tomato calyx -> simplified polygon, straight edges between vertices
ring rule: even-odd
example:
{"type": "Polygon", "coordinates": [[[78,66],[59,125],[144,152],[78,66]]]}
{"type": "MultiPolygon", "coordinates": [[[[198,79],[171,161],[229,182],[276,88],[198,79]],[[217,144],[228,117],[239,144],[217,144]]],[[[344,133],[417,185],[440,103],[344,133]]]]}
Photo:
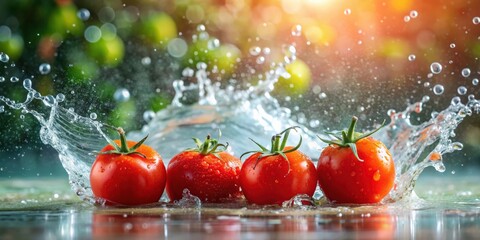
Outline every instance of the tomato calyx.
{"type": "Polygon", "coordinates": [[[292,129],[296,131],[296,128],[300,128],[298,126],[294,126],[288,128],[277,134],[272,137],[271,142],[271,146],[270,150],[254,140],[250,138],[250,140],[254,142],[261,150],[251,151],[246,152],[241,155],[240,159],[245,155],[255,153],[260,153],[254,166],[254,170],[261,158],[271,156],[279,155],[283,157],[289,164],[286,154],[298,150],[302,143],[302,137],[300,134],[300,139],[298,143],[295,147],[285,150],[285,148],[289,134],[292,129]]]}
{"type": "Polygon", "coordinates": [[[317,137],[322,141],[329,144],[337,145],[341,147],[349,147],[358,161],[362,162],[365,161],[358,156],[358,152],[356,146],[356,142],[362,139],[370,136],[380,130],[384,125],[385,121],[377,128],[369,132],[363,134],[355,131],[356,124],[358,120],[357,116],[353,116],[349,128],[342,131],[330,132],[324,132],[327,134],[332,136],[337,139],[333,140],[324,139],[318,136],[317,137]]]}
{"type": "MultiPolygon", "coordinates": [[[[207,155],[211,154],[220,159],[221,159],[219,153],[224,151],[228,148],[229,144],[228,143],[224,144],[220,143],[217,139],[213,138],[209,135],[208,134],[206,138],[203,142],[197,138],[192,138],[196,144],[197,146],[196,148],[192,148],[185,150],[187,151],[191,151],[200,153],[202,155],[207,155]]],[[[219,139],[221,136],[221,132],[219,132],[219,139]]]]}
{"type": "Polygon", "coordinates": [[[116,129],[119,134],[120,138],[120,146],[115,142],[111,139],[107,137],[106,138],[110,145],[114,147],[114,150],[107,151],[101,152],[97,152],[97,154],[109,154],[130,155],[135,154],[145,158],[147,158],[143,153],[136,151],[145,141],[148,137],[148,135],[131,147],[128,147],[125,131],[120,127],[116,128],[116,129]]]}

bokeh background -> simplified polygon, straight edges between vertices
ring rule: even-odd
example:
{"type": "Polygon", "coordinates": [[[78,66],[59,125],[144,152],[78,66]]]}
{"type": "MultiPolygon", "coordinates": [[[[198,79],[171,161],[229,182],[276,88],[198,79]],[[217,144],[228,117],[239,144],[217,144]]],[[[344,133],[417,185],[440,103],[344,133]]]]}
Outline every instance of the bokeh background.
{"type": "MultiPolygon", "coordinates": [[[[353,1],[315,0],[179,0],[175,1],[139,0],[80,1],[66,0],[0,0],[0,51],[9,55],[10,61],[0,63],[0,95],[19,100],[25,99],[25,91],[10,81],[11,77],[32,79],[34,88],[44,95],[63,93],[67,99],[63,104],[86,116],[94,114],[98,120],[132,130],[141,128],[152,113],[167,107],[174,94],[171,82],[182,77],[182,71],[187,67],[194,68],[200,61],[208,64],[211,78],[223,86],[232,85],[243,87],[256,83],[273,62],[283,61],[285,45],[295,43],[298,59],[287,67],[292,79],[280,79],[273,93],[283,106],[290,108],[294,119],[316,131],[344,127],[352,115],[358,115],[362,121],[360,125],[365,128],[388,118],[388,109],[404,110],[407,104],[422,100],[422,96],[430,96],[431,100],[422,113],[411,116],[414,123],[425,121],[432,112],[445,109],[454,95],[459,95],[465,103],[469,94],[479,94],[474,80],[479,77],[480,35],[480,1],[460,0],[375,0],[353,1]],[[441,74],[431,75],[430,64],[438,61],[443,67],[441,74]],[[439,83],[445,88],[443,94],[434,94],[433,89],[439,83]],[[461,73],[464,68],[470,68],[471,74],[465,77],[461,73]],[[460,94],[457,89],[462,86],[466,87],[467,94],[460,94]]],[[[33,117],[7,108],[0,115],[0,178],[66,176],[53,149],[42,144],[38,135],[39,125],[33,117]]],[[[478,167],[480,160],[480,125],[477,113],[462,122],[454,139],[464,143],[464,150],[445,156],[448,174],[470,171],[478,167]]]]}

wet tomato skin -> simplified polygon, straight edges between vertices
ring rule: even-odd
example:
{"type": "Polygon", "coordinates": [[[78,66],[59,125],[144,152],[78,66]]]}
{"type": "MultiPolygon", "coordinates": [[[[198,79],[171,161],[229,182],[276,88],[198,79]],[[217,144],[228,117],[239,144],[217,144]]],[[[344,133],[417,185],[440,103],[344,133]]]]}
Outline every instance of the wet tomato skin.
{"type": "MultiPolygon", "coordinates": [[[[288,160],[284,159],[281,155],[266,156],[261,158],[257,161],[261,153],[255,153],[245,160],[240,175],[240,183],[244,194],[248,202],[252,204],[263,205],[276,204],[280,205],[284,202],[299,194],[305,194],[313,196],[317,183],[316,169],[309,157],[297,150],[292,152],[286,153],[288,160]]],[[[286,146],[285,151],[292,148],[286,146]]]]}
{"type": "MultiPolygon", "coordinates": [[[[152,148],[146,145],[141,145],[136,151],[141,153],[147,157],[145,158],[137,154],[131,154],[127,155],[121,154],[99,154],[96,159],[92,167],[90,175],[90,181],[93,194],[97,197],[105,199],[109,204],[132,205],[138,205],[158,202],[163,193],[166,182],[166,172],[164,164],[160,155],[152,148]]],[[[114,150],[114,146],[108,145],[101,150],[102,152],[114,150]]],[[[133,141],[127,141],[128,148],[133,146],[137,143],[133,141]]],[[[120,144],[120,140],[115,140],[116,144],[120,144]]]]}
{"type": "Polygon", "coordinates": [[[394,163],[391,154],[383,143],[371,137],[359,139],[356,143],[357,152],[359,157],[363,162],[359,161],[354,155],[350,147],[341,147],[332,143],[323,150],[317,164],[318,180],[319,185],[327,199],[335,203],[344,203],[365,204],[378,203],[388,194],[394,185],[395,173],[394,163]]]}
{"type": "Polygon", "coordinates": [[[204,154],[194,151],[184,151],[174,156],[169,163],[167,169],[167,178],[166,191],[171,201],[181,200],[184,189],[188,189],[191,194],[198,197],[202,202],[211,203],[218,203],[234,201],[242,196],[238,180],[241,166],[241,161],[237,158],[226,152],[221,152],[217,153],[218,157],[213,154],[204,154]]]}

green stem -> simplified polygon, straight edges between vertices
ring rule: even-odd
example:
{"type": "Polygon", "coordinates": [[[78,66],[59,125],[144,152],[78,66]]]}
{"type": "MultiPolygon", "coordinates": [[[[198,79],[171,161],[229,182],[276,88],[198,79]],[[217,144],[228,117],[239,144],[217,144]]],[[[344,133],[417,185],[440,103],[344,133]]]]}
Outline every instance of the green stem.
{"type": "Polygon", "coordinates": [[[347,139],[345,139],[345,142],[352,142],[354,141],[354,137],[356,124],[358,120],[359,119],[355,116],[353,116],[352,119],[350,126],[348,130],[347,137],[347,139]]]}
{"type": "Polygon", "coordinates": [[[145,155],[141,153],[136,151],[145,141],[148,137],[148,135],[146,136],[130,148],[128,144],[125,132],[121,127],[116,128],[116,129],[120,136],[120,146],[114,141],[107,137],[107,142],[114,147],[114,150],[107,151],[103,152],[97,152],[97,154],[115,154],[128,155],[135,154],[145,158],[147,157],[145,155]]]}
{"type": "Polygon", "coordinates": [[[125,133],[126,132],[122,129],[124,128],[118,127],[117,130],[120,136],[121,145],[120,152],[125,153],[129,152],[129,150],[125,133]]]}
{"type": "Polygon", "coordinates": [[[281,136],[279,135],[274,135],[272,140],[273,142],[272,147],[272,151],[271,151],[272,153],[278,151],[279,151],[280,144],[280,140],[281,136]]]}
{"type": "Polygon", "coordinates": [[[244,155],[254,153],[262,153],[259,157],[259,159],[263,157],[269,156],[280,155],[284,158],[286,159],[286,155],[284,154],[296,151],[301,146],[302,142],[302,137],[300,134],[300,139],[298,144],[294,147],[288,150],[284,150],[285,147],[287,143],[287,140],[289,136],[289,131],[293,129],[295,130],[299,126],[294,126],[286,129],[280,133],[277,134],[271,137],[271,149],[269,150],[265,147],[258,143],[252,139],[251,139],[255,144],[261,148],[261,151],[252,151],[246,152],[241,155],[241,159],[244,155]]]}
{"type": "Polygon", "coordinates": [[[222,144],[218,142],[218,140],[213,138],[209,135],[208,134],[204,142],[201,142],[199,139],[195,138],[192,139],[195,141],[197,147],[188,149],[185,151],[192,151],[200,153],[202,155],[207,155],[212,154],[218,157],[218,153],[222,152],[226,150],[228,146],[228,142],[227,144],[222,144]]]}
{"type": "MultiPolygon", "coordinates": [[[[367,137],[368,137],[381,129],[384,125],[385,121],[382,123],[380,127],[370,132],[362,134],[358,133],[355,132],[356,122],[357,124],[358,118],[354,116],[353,115],[351,123],[348,129],[349,130],[343,130],[341,133],[341,137],[339,136],[334,136],[337,140],[333,140],[323,139],[317,136],[320,140],[328,144],[332,144],[337,145],[341,147],[347,147],[351,148],[355,156],[359,161],[364,161],[359,158],[356,146],[356,142],[367,137]]],[[[333,134],[331,133],[326,133],[331,135],[333,134]]]]}
{"type": "Polygon", "coordinates": [[[210,146],[211,136],[209,135],[207,135],[206,139],[202,146],[202,148],[200,152],[203,155],[207,155],[209,151],[210,146]]]}

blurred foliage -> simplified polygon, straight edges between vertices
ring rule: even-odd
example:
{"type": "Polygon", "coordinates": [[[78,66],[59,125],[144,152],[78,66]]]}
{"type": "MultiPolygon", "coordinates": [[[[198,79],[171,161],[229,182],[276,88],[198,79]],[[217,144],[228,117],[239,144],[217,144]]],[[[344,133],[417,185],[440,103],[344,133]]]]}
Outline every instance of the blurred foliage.
{"type": "MultiPolygon", "coordinates": [[[[144,124],[143,113],[149,110],[158,111],[170,104],[173,94],[172,81],[180,78],[184,67],[196,68],[198,61],[207,63],[212,79],[224,85],[232,83],[247,86],[263,78],[271,63],[281,61],[284,56],[281,49],[286,43],[295,42],[299,59],[287,67],[291,79],[281,79],[274,93],[283,105],[292,109],[293,117],[314,129],[325,129],[340,123],[346,116],[355,114],[372,122],[383,120],[389,107],[401,110],[409,102],[419,101],[423,95],[430,95],[434,106],[418,116],[418,121],[428,118],[431,111],[443,109],[454,95],[460,78],[471,91],[479,91],[468,83],[479,75],[477,68],[480,51],[480,25],[472,24],[472,18],[479,14],[480,1],[458,0],[421,1],[375,0],[355,1],[311,0],[170,0],[166,1],[146,0],[102,0],[98,1],[46,0],[18,0],[14,1],[0,1],[0,51],[9,54],[11,61],[7,64],[1,63],[0,75],[8,79],[12,76],[33,79],[35,89],[44,95],[62,93],[67,96],[66,107],[72,107],[81,114],[98,113],[99,120],[122,126],[127,129],[138,129],[144,124]],[[428,76],[430,63],[440,61],[445,70],[436,77],[428,76]],[[446,90],[443,96],[434,98],[431,87],[442,82],[446,90]],[[40,63],[49,63],[53,70],[44,76],[38,73],[40,63]],[[115,99],[115,93],[126,88],[131,96],[127,99],[115,99]],[[459,73],[464,67],[472,67],[473,74],[464,80],[459,73]],[[199,24],[204,24],[207,31],[199,31],[199,24]],[[301,31],[295,33],[297,24],[301,26],[301,31]],[[409,61],[409,55],[415,55],[415,60],[409,61]],[[313,118],[320,121],[306,121],[313,118]],[[260,52],[251,52],[258,48],[260,52]]],[[[36,136],[38,124],[19,118],[19,113],[7,110],[7,114],[0,114],[0,122],[5,123],[9,130],[0,135],[0,143],[11,142],[2,149],[8,151],[30,143],[36,136]],[[28,132],[19,129],[19,125],[32,130],[28,132]]],[[[473,156],[480,156],[479,135],[467,134],[463,139],[473,156]]],[[[22,99],[24,91],[17,89],[10,83],[1,83],[0,95],[22,99]]],[[[477,117],[473,117],[457,131],[463,131],[467,128],[480,128],[477,117]]]]}

